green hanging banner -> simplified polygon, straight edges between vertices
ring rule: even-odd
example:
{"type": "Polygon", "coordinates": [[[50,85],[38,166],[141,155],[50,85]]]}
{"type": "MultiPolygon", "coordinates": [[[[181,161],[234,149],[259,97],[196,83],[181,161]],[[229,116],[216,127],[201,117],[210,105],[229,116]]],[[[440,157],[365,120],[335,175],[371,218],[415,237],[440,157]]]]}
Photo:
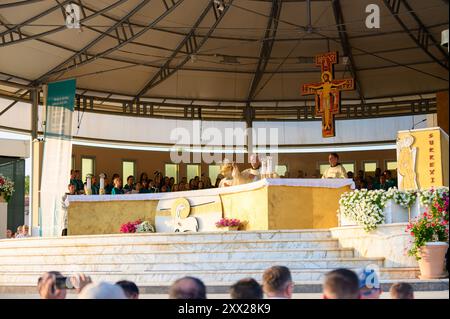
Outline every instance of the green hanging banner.
{"type": "Polygon", "coordinates": [[[70,79],[62,81],[50,83],[48,84],[47,99],[46,124],[45,129],[45,137],[49,136],[54,137],[67,138],[71,138],[72,122],[72,113],[74,109],[76,88],[76,79],[70,79]]]}

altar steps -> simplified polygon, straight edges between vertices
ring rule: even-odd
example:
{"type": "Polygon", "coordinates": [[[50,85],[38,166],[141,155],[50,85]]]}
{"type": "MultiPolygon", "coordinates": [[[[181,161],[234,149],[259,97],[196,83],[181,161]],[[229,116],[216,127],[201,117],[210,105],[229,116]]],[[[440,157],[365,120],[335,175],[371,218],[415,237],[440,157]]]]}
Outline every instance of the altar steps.
{"type": "Polygon", "coordinates": [[[252,277],[260,281],[264,270],[272,265],[284,265],[290,268],[295,282],[304,287],[311,287],[311,292],[317,290],[325,274],[330,270],[343,267],[357,269],[370,265],[380,267],[381,282],[416,279],[419,273],[417,268],[383,268],[383,258],[363,258],[353,249],[341,248],[337,239],[332,238],[329,230],[287,230],[282,231],[228,232],[215,232],[188,234],[128,234],[89,236],[77,236],[61,238],[31,238],[11,240],[0,240],[0,291],[11,290],[33,290],[40,275],[45,271],[58,270],[67,275],[79,272],[87,273],[96,281],[103,280],[113,282],[125,279],[134,281],[148,293],[164,292],[172,282],[183,276],[196,276],[203,280],[210,289],[225,293],[231,284],[245,277],[252,277]]]}

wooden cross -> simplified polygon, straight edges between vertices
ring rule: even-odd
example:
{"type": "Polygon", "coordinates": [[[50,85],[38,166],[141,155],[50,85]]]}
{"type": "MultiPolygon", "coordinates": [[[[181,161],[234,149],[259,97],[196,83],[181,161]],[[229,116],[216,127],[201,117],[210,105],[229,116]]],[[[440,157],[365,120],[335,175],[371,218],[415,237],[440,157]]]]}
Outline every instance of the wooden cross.
{"type": "Polygon", "coordinates": [[[321,66],[321,76],[322,82],[316,83],[303,84],[302,89],[302,95],[315,95],[315,114],[322,117],[322,136],[326,138],[335,136],[335,123],[334,115],[340,113],[340,91],[345,91],[354,90],[354,79],[352,78],[338,80],[334,80],[334,64],[338,63],[338,52],[330,52],[324,54],[316,55],[315,60],[316,66],[321,66]]]}

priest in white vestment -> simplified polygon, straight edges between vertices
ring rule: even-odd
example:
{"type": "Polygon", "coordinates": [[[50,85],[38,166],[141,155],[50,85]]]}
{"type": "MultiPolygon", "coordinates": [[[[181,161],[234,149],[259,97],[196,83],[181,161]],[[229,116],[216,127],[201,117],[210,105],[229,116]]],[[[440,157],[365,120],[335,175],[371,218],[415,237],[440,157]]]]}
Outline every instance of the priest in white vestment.
{"type": "Polygon", "coordinates": [[[339,157],[337,153],[333,153],[329,154],[329,159],[330,167],[326,169],[326,170],[323,175],[322,178],[347,178],[347,173],[345,169],[339,162],[339,157]]]}
{"type": "Polygon", "coordinates": [[[245,179],[247,183],[257,181],[261,179],[261,170],[260,172],[261,167],[261,163],[257,155],[253,153],[250,157],[250,160],[251,168],[245,170],[241,172],[241,176],[245,179]]]}

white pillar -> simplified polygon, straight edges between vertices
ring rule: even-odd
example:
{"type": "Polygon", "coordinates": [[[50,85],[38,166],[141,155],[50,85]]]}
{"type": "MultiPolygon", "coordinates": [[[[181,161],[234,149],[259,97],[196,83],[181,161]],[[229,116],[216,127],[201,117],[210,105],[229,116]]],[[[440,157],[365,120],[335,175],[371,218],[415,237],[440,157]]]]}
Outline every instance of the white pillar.
{"type": "Polygon", "coordinates": [[[2,197],[1,199],[0,197],[0,239],[2,239],[6,238],[7,222],[7,204],[2,197]]]}

